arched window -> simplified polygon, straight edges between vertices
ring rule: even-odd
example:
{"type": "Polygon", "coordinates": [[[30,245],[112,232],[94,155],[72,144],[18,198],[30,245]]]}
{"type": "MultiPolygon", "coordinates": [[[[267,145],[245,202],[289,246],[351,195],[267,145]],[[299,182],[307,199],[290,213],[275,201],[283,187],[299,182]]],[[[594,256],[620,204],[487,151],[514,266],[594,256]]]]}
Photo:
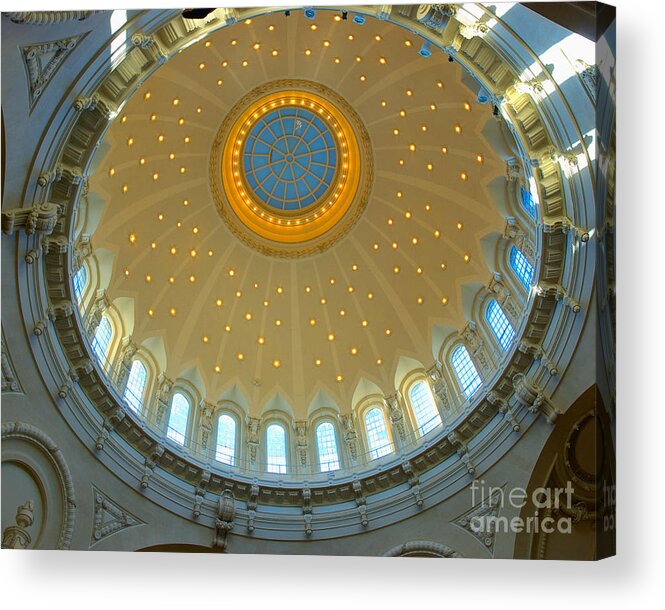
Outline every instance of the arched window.
{"type": "Polygon", "coordinates": [[[181,392],[176,392],[172,399],[168,425],[167,436],[170,439],[181,445],[185,445],[185,439],[190,407],[190,402],[181,392]]]}
{"type": "Polygon", "coordinates": [[[74,276],[73,280],[74,292],[77,302],[80,302],[86,286],[87,280],[87,273],[85,265],[82,265],[74,276]]]}
{"type": "Polygon", "coordinates": [[[453,352],[451,358],[452,365],[456,375],[464,393],[467,398],[471,397],[481,384],[481,380],[477,371],[466,348],[460,345],[453,352]]]}
{"type": "Polygon", "coordinates": [[[515,335],[514,330],[503,310],[495,299],[491,299],[486,310],[486,318],[501,347],[505,352],[509,347],[515,335]]]}
{"type": "Polygon", "coordinates": [[[143,400],[147,379],[147,372],[146,368],[142,362],[138,360],[134,360],[131,367],[130,372],[123,396],[125,401],[131,409],[138,413],[142,411],[143,400]]]}
{"type": "Polygon", "coordinates": [[[534,269],[526,257],[517,247],[513,245],[510,252],[510,264],[516,275],[523,285],[528,288],[530,286],[533,276],[534,269]]]}
{"type": "Polygon", "coordinates": [[[531,192],[527,189],[520,187],[521,200],[522,206],[531,217],[535,219],[536,212],[535,203],[531,192]]]}
{"type": "Polygon", "coordinates": [[[92,343],[92,348],[95,355],[99,362],[106,366],[106,358],[108,349],[111,342],[112,334],[112,328],[109,319],[105,316],[103,316],[94,336],[92,343]]]}
{"type": "Polygon", "coordinates": [[[364,418],[365,422],[366,435],[370,453],[370,459],[376,459],[385,455],[389,454],[392,450],[383,412],[380,408],[374,407],[367,411],[364,418]]]}
{"type": "Polygon", "coordinates": [[[286,433],[283,427],[278,424],[272,424],[267,428],[266,435],[266,444],[267,466],[268,472],[275,473],[285,473],[287,464],[286,455],[286,433]]]}
{"type": "Polygon", "coordinates": [[[323,422],[316,427],[316,439],[318,455],[318,459],[321,472],[326,472],[340,469],[340,465],[334,426],[329,422],[323,422]]]}
{"type": "Polygon", "coordinates": [[[441,424],[443,424],[433,396],[429,386],[425,381],[417,381],[411,388],[409,392],[409,400],[416,422],[418,431],[420,435],[424,435],[441,424]]]}
{"type": "Polygon", "coordinates": [[[236,432],[236,422],[234,418],[226,414],[222,414],[218,420],[216,447],[216,459],[221,462],[233,466],[235,462],[236,432]]]}

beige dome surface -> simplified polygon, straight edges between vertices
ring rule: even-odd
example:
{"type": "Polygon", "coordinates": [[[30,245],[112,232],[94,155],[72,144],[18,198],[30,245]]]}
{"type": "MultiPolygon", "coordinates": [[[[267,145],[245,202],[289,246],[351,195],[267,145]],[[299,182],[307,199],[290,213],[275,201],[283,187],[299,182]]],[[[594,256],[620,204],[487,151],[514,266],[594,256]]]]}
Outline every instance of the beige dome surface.
{"type": "Polygon", "coordinates": [[[104,202],[92,239],[96,251],[110,250],[113,259],[108,299],[129,304],[124,322],[136,345],[148,345],[163,362],[166,375],[190,379],[208,400],[231,397],[256,415],[270,408],[283,408],[299,418],[321,405],[348,411],[359,392],[393,392],[401,375],[419,366],[430,367],[446,334],[464,327],[469,315],[463,289],[487,284],[491,276],[482,245],[483,237],[503,232],[505,223],[488,189],[489,182],[505,175],[505,163],[492,149],[483,134],[494,125],[491,106],[477,104],[458,63],[439,53],[425,59],[417,53],[422,39],[393,24],[373,20],[360,26],[323,11],[314,24],[298,12],[287,18],[281,12],[222,29],[187,48],[151,75],[137,90],[110,127],[94,162],[97,168],[89,182],[91,201],[104,202]],[[366,210],[348,234],[322,254],[290,260],[266,256],[241,243],[221,218],[211,194],[209,162],[216,134],[229,110],[252,88],[280,79],[303,79],[321,83],[337,92],[355,109],[370,136],[374,161],[374,182],[366,210]]]}

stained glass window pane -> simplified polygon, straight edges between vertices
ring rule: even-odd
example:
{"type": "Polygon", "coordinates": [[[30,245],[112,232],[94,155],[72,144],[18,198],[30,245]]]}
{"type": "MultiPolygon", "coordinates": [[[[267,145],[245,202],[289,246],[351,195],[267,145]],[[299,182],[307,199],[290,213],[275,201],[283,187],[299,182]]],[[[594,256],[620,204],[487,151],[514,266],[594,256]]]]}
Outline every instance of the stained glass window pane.
{"type": "Polygon", "coordinates": [[[409,395],[410,404],[416,420],[418,432],[423,435],[440,425],[442,421],[433,396],[428,384],[423,381],[419,381],[412,386],[409,395]]]}
{"type": "Polygon", "coordinates": [[[454,370],[464,393],[467,398],[471,397],[480,386],[481,382],[479,375],[475,367],[467,350],[464,346],[459,346],[453,353],[451,359],[454,370]]]}
{"type": "Polygon", "coordinates": [[[275,473],[286,473],[286,434],[284,428],[278,424],[273,424],[268,427],[266,434],[267,458],[267,466],[268,472],[275,473]]]}
{"type": "Polygon", "coordinates": [[[142,410],[143,398],[147,377],[147,371],[144,365],[138,359],[133,361],[126,387],[124,393],[124,399],[130,408],[139,414],[142,410]]]}
{"type": "Polygon", "coordinates": [[[508,349],[515,335],[514,330],[503,310],[495,299],[491,299],[486,311],[486,318],[499,343],[504,351],[508,349]]]}
{"type": "Polygon", "coordinates": [[[370,459],[376,459],[392,452],[392,449],[386,426],[384,414],[381,409],[375,407],[367,411],[365,415],[365,425],[368,445],[370,450],[370,459]]]}
{"type": "Polygon", "coordinates": [[[330,422],[323,422],[316,428],[316,436],[319,464],[321,472],[325,472],[339,470],[340,466],[334,427],[330,422]]]}
{"type": "Polygon", "coordinates": [[[172,401],[167,433],[167,437],[179,444],[184,445],[190,406],[188,399],[182,393],[176,393],[173,397],[172,401]]]}
{"type": "Polygon", "coordinates": [[[219,417],[218,422],[216,449],[216,459],[221,462],[233,466],[235,462],[236,428],[236,422],[231,416],[224,414],[219,417]]]}

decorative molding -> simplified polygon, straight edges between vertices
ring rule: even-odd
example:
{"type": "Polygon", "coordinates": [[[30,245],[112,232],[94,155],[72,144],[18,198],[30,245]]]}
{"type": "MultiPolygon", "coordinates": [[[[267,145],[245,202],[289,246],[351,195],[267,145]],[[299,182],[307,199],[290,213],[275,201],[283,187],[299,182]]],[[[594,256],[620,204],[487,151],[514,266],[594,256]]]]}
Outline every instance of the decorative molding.
{"type": "Polygon", "coordinates": [[[11,12],[3,14],[16,24],[37,25],[48,25],[77,20],[82,21],[95,14],[102,11],[90,10],[92,11],[39,11],[11,12]]]}
{"type": "Polygon", "coordinates": [[[107,538],[123,530],[137,526],[144,525],[145,523],[121,507],[109,498],[93,485],[92,488],[94,499],[94,508],[93,527],[89,549],[102,540],[107,538]]]}
{"type": "Polygon", "coordinates": [[[2,328],[1,351],[1,361],[2,383],[2,393],[24,393],[24,391],[19,380],[10,354],[8,350],[3,329],[2,328]]]}
{"type": "Polygon", "coordinates": [[[63,520],[57,548],[63,550],[69,549],[73,533],[76,513],[76,502],[72,476],[68,466],[59,448],[50,437],[34,426],[21,422],[2,423],[1,436],[3,440],[15,439],[33,444],[48,457],[59,480],[63,499],[63,520]]]}
{"type": "Polygon", "coordinates": [[[428,541],[410,541],[394,547],[382,555],[385,557],[406,557],[410,556],[423,557],[454,558],[462,558],[461,554],[447,546],[442,544],[428,541]]]}
{"type": "Polygon", "coordinates": [[[496,489],[489,497],[484,500],[453,520],[452,523],[463,529],[479,540],[481,544],[486,547],[491,556],[494,556],[495,535],[494,524],[499,511],[500,505],[499,498],[502,494],[502,489],[496,489]],[[490,526],[489,531],[478,531],[474,526],[474,520],[478,520],[482,523],[490,526]]]}
{"type": "Polygon", "coordinates": [[[2,535],[2,549],[27,549],[32,542],[32,538],[30,534],[27,530],[34,522],[33,505],[33,501],[29,500],[17,508],[15,520],[16,525],[11,525],[5,528],[2,535]]]}
{"type": "Polygon", "coordinates": [[[21,47],[21,53],[26,69],[28,82],[29,102],[31,111],[62,64],[80,42],[89,32],[63,39],[29,45],[21,47]]]}
{"type": "Polygon", "coordinates": [[[225,551],[227,547],[228,542],[227,538],[229,533],[233,528],[236,509],[235,506],[235,498],[232,492],[228,490],[224,490],[219,499],[215,524],[215,534],[212,545],[215,548],[225,551]]]}

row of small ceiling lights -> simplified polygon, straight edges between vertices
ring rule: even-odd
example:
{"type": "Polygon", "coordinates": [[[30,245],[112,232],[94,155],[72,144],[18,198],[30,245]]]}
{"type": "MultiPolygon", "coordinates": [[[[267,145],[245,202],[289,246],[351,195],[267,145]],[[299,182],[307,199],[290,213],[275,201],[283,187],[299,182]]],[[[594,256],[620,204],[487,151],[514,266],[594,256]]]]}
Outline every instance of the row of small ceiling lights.
{"type": "MultiPolygon", "coordinates": [[[[131,233],[128,239],[132,245],[136,243],[136,233],[131,233]]],[[[199,253],[193,247],[188,253],[193,259],[199,253]]],[[[259,336],[256,343],[260,346],[265,344],[265,337],[259,336]]],[[[454,132],[460,136],[462,130],[460,125],[454,125],[454,132]]],[[[360,350],[356,347],[350,347],[349,352],[356,356],[360,350]]],[[[175,108],[180,105],[180,98],[173,98],[172,104],[175,108]]],[[[251,47],[257,52],[261,47],[261,43],[255,42],[251,47]]],[[[280,359],[274,359],[273,366],[278,369],[281,365],[280,359]]],[[[330,332],[327,338],[331,343],[335,340],[334,332],[330,332]]],[[[245,355],[239,351],[236,358],[240,361],[245,360],[245,355]]],[[[177,120],[179,126],[185,125],[186,121],[183,116],[177,120]]],[[[223,306],[223,300],[219,297],[215,302],[216,307],[223,306]]],[[[364,318],[360,323],[361,327],[367,327],[370,323],[364,318]]],[[[160,144],[165,141],[165,136],[161,134],[156,138],[160,144]]],[[[187,134],[183,139],[184,144],[190,144],[191,138],[187,134]]],[[[128,146],[134,146],[134,138],[130,136],[127,141],[128,146]]],[[[317,322],[314,317],[309,320],[310,327],[316,326],[317,322]]],[[[145,101],[151,100],[151,92],[147,91],[144,96],[145,101]]],[[[169,312],[171,316],[177,316],[176,308],[170,308],[169,312]]],[[[159,180],[159,172],[155,171],[152,175],[153,180],[159,180]]],[[[221,365],[217,364],[213,367],[216,373],[221,372],[221,365]]],[[[416,152],[415,144],[409,144],[409,152],[416,152]]],[[[419,276],[423,273],[422,267],[416,267],[415,271],[419,276]]],[[[245,314],[245,320],[251,321],[253,317],[249,312],[245,314]]],[[[146,162],[145,157],[139,157],[139,164],[143,166],[146,162]]],[[[170,251],[173,256],[177,253],[176,246],[171,246],[170,251]]],[[[193,275],[189,275],[189,283],[194,283],[197,278],[193,275]]],[[[155,316],[155,310],[151,308],[147,311],[150,317],[155,316]]],[[[313,361],[316,366],[322,365],[322,360],[318,358],[313,361]]],[[[151,121],[157,121],[157,115],[153,113],[149,116],[151,121]]],[[[441,234],[439,229],[434,229],[434,235],[437,239],[441,234]]],[[[413,91],[409,89],[405,91],[408,98],[413,96],[413,91]]],[[[394,273],[400,273],[400,267],[396,264],[393,268],[394,273]]],[[[419,305],[424,303],[424,298],[419,296],[416,300],[419,305]]],[[[274,321],[276,327],[282,326],[282,321],[278,319],[274,321]]],[[[472,109],[466,101],[463,106],[468,112],[472,109]]],[[[409,219],[413,214],[406,210],[404,218],[409,219]]],[[[205,336],[201,339],[205,343],[210,343],[210,337],[205,336]]],[[[402,119],[406,116],[406,110],[401,110],[399,115],[402,119]]],[[[370,300],[374,299],[374,294],[370,291],[366,297],[370,300]]],[[[386,58],[380,57],[379,64],[387,64],[386,58]]],[[[411,241],[413,245],[417,245],[419,240],[414,236],[411,241]]],[[[150,283],[152,279],[151,274],[146,274],[146,282],[150,283]]],[[[169,153],[169,160],[175,160],[175,152],[169,153]]],[[[175,277],[169,276],[169,284],[175,284],[175,277]]],[[[386,328],[385,335],[389,337],[392,333],[390,328],[386,328]]],[[[447,304],[448,300],[445,296],[440,300],[443,305],[447,304]]],[[[243,293],[239,290],[234,293],[236,297],[240,298],[243,293]]],[[[330,41],[323,41],[323,47],[330,47],[330,41]]],[[[483,162],[482,155],[477,155],[478,164],[483,162]]],[[[195,235],[199,233],[198,227],[193,227],[192,231],[195,235]]],[[[470,261],[469,254],[464,254],[465,263],[470,261]]],[[[441,152],[447,155],[448,147],[442,147],[441,152]]],[[[381,247],[375,242],[372,247],[376,251],[381,247]]],[[[284,288],[278,287],[275,292],[282,294],[284,288]]],[[[310,24],[310,30],[317,30],[316,24],[310,24]]],[[[405,40],[405,46],[412,46],[411,40],[405,40]]],[[[381,100],[381,107],[387,107],[387,101],[381,100]]],[[[186,167],[180,167],[180,174],[186,173],[186,167]]],[[[115,175],[115,168],[109,170],[109,176],[115,175]]],[[[431,204],[425,204],[425,210],[430,212],[431,204]]],[[[231,326],[226,324],[225,332],[231,332],[231,326]]],[[[195,109],[197,113],[201,114],[203,110],[200,106],[195,109]]],[[[159,213],[158,220],[164,220],[164,213],[159,213]]],[[[355,63],[360,63],[363,59],[357,55],[355,63]]],[[[205,69],[205,62],[198,65],[200,70],[205,69]]],[[[432,111],[436,110],[436,105],[432,103],[429,107],[432,111]]],[[[423,124],[420,129],[425,133],[428,127],[423,124]]],[[[396,250],[399,244],[392,242],[391,247],[396,250]]],[[[445,262],[441,262],[441,269],[445,270],[447,266],[445,262]]],[[[384,362],[378,357],[375,364],[380,365],[384,362]]],[[[157,249],[154,240],[150,245],[151,249],[157,249]]],[[[381,36],[378,34],[374,36],[377,42],[381,40],[381,36]]],[[[183,206],[188,207],[189,200],[183,200],[183,206]]],[[[346,315],[346,310],[340,309],[340,316],[346,315]]],[[[228,60],[223,60],[222,67],[228,66],[228,60]]],[[[126,184],[122,189],[125,194],[129,190],[126,184]]],[[[353,286],[348,285],[348,292],[354,292],[353,286]]],[[[321,305],[326,305],[326,299],[320,298],[321,305]]],[[[228,275],[233,276],[236,272],[231,268],[228,275]]],[[[176,223],[177,228],[182,228],[182,221],[176,223]]],[[[440,81],[436,85],[439,89],[444,87],[440,81]]],[[[269,302],[264,299],[263,305],[268,308],[269,302]]],[[[275,27],[271,24],[267,30],[274,31],[275,27]]],[[[393,225],[393,218],[388,218],[388,224],[393,225]]],[[[462,230],[462,223],[457,223],[457,229],[462,230]]],[[[213,257],[213,251],[208,249],[208,256],[213,257]]],[[[237,44],[237,39],[230,42],[233,47],[237,44]]],[[[275,57],[279,53],[274,49],[271,53],[275,57]]],[[[121,122],[125,123],[127,119],[126,115],[122,117],[121,122]]],[[[306,286],[305,291],[309,293],[312,287],[306,286]]],[[[213,43],[206,41],[205,46],[210,47],[213,43]]],[[[466,180],[468,176],[462,172],[462,179],[466,180]]],[[[353,272],[358,269],[357,265],[352,265],[353,272]]],[[[343,376],[337,375],[336,380],[341,381],[343,376]]],[[[129,276],[129,269],[125,269],[125,276],[129,276]]],[[[334,17],[336,21],[342,20],[338,15],[334,17]]],[[[247,62],[243,61],[241,65],[247,68],[247,62]]],[[[306,55],[310,55],[312,50],[306,50],[306,55]]],[[[330,283],[334,285],[335,279],[331,278],[330,283]]],[[[349,34],[349,40],[353,40],[354,36],[349,34]]],[[[221,86],[223,81],[218,80],[217,84],[221,86]]],[[[432,167],[429,163],[427,169],[431,171],[432,167]]],[[[249,26],[251,19],[244,22],[249,26]]],[[[337,57],[334,63],[340,63],[337,57]]],[[[397,196],[401,198],[402,194],[398,192],[397,196]]],[[[398,129],[393,134],[398,135],[398,129]]],[[[404,165],[403,159],[399,165],[404,165]]],[[[258,283],[253,286],[258,289],[258,283]]]]}

